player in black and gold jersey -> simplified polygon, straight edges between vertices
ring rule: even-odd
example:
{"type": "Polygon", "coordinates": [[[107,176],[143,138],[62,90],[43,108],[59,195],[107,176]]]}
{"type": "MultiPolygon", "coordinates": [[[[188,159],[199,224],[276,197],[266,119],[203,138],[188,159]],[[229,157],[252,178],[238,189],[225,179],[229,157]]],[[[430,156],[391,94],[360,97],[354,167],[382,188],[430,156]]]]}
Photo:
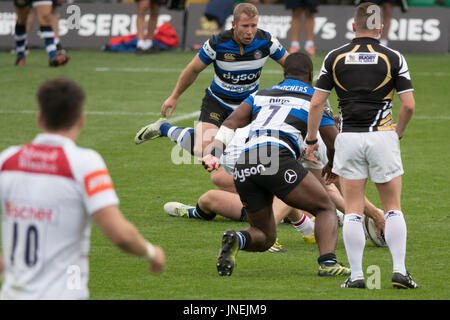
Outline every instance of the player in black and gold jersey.
{"type": "Polygon", "coordinates": [[[368,177],[376,184],[385,216],[385,238],[393,259],[392,285],[398,288],[418,288],[405,268],[406,240],[406,226],[400,204],[402,167],[399,141],[413,114],[415,105],[411,80],[406,61],[400,53],[379,44],[378,38],[384,28],[381,22],[381,9],[373,3],[363,3],[357,7],[353,25],[355,37],[350,43],[331,51],[325,58],[311,102],[308,122],[307,151],[308,158],[314,161],[313,151],[317,148],[317,133],[324,104],[331,90],[335,89],[339,100],[340,116],[340,132],[335,141],[335,154],[332,171],[339,176],[345,203],[345,215],[343,229],[343,236],[352,275],[341,287],[365,288],[362,263],[365,241],[362,219],[366,181],[368,177]],[[397,125],[394,125],[392,117],[392,101],[395,90],[401,102],[397,125]]]}

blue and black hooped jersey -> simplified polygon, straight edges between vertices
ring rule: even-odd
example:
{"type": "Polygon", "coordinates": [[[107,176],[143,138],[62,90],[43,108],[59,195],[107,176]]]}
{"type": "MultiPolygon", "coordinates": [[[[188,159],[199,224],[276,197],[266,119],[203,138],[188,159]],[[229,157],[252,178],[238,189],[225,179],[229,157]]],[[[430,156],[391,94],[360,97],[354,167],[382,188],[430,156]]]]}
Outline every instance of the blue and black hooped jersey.
{"type": "MultiPolygon", "coordinates": [[[[252,108],[252,120],[249,134],[249,138],[244,151],[266,145],[277,145],[288,149],[296,159],[302,153],[298,142],[306,137],[307,129],[308,114],[310,106],[310,101],[314,92],[312,87],[298,80],[292,79],[285,79],[283,82],[268,89],[259,90],[248,97],[244,102],[248,103],[252,108]]],[[[325,110],[323,114],[320,126],[335,125],[334,119],[330,111],[325,110]]]]}
{"type": "Polygon", "coordinates": [[[212,36],[209,40],[205,42],[199,52],[199,56],[203,63],[207,64],[214,63],[214,77],[212,82],[207,92],[220,103],[224,107],[228,109],[233,110],[247,97],[258,89],[259,81],[262,68],[269,57],[275,60],[281,59],[284,55],[286,51],[276,38],[272,37],[270,33],[262,30],[258,29],[254,39],[249,45],[243,46],[235,42],[232,37],[233,31],[227,30],[217,35],[212,36]]]}

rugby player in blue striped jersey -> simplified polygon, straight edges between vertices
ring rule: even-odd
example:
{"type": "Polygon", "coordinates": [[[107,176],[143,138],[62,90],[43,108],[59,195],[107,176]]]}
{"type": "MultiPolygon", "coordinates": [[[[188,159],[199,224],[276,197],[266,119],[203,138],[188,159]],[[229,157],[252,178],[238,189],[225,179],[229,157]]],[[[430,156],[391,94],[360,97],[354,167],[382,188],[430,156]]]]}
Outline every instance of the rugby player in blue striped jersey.
{"type": "Polygon", "coordinates": [[[198,53],[182,72],[172,93],[164,102],[161,109],[162,118],[155,122],[140,129],[135,136],[135,143],[139,144],[151,139],[167,136],[184,149],[194,155],[200,156],[207,153],[210,145],[218,129],[223,122],[243,100],[258,89],[262,68],[269,57],[276,61],[282,66],[288,54],[276,38],[268,32],[257,28],[259,12],[253,4],[243,3],[236,6],[233,13],[232,28],[212,37],[204,43],[198,53]],[[185,128],[172,126],[169,120],[165,118],[167,114],[171,116],[177,106],[179,97],[194,83],[199,73],[212,63],[214,67],[214,76],[210,86],[206,90],[202,103],[200,116],[194,128],[185,128]]]}

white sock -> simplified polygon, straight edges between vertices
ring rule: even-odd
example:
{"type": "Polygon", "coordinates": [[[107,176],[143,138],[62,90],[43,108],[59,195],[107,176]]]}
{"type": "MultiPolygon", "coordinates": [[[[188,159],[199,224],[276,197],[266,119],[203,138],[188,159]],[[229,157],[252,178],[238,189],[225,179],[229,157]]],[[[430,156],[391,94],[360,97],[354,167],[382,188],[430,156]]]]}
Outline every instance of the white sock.
{"type": "Polygon", "coordinates": [[[366,240],[364,231],[362,223],[363,220],[361,216],[352,212],[351,214],[346,214],[344,218],[343,231],[343,238],[346,251],[351,271],[351,279],[353,280],[358,277],[363,277],[362,261],[365,244],[366,240]]]}
{"type": "Polygon", "coordinates": [[[152,48],[153,43],[151,39],[147,39],[145,40],[146,44],[146,49],[150,48],[151,46],[152,48]]]}
{"type": "Polygon", "coordinates": [[[291,223],[296,230],[300,232],[303,236],[307,236],[311,235],[314,231],[314,227],[315,225],[314,223],[307,215],[303,214],[301,218],[297,221],[291,223]]]}
{"type": "Polygon", "coordinates": [[[407,229],[402,211],[392,210],[386,213],[385,218],[386,221],[385,226],[385,239],[391,253],[393,261],[393,269],[395,272],[399,272],[405,275],[406,273],[405,261],[406,249],[407,229]]]}
{"type": "Polygon", "coordinates": [[[138,48],[145,49],[145,40],[138,40],[137,45],[138,48]]]}
{"type": "Polygon", "coordinates": [[[299,41],[292,41],[291,43],[291,47],[300,48],[300,46],[299,41]]]}
{"type": "Polygon", "coordinates": [[[305,42],[305,49],[307,49],[314,46],[314,41],[310,40],[309,40],[305,42]]]}

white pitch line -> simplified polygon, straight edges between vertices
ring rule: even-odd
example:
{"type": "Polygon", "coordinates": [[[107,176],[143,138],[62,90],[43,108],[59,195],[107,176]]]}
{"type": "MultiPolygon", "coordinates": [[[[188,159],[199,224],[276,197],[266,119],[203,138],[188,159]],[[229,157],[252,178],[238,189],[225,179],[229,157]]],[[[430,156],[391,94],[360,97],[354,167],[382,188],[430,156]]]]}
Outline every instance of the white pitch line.
{"type": "MultiPolygon", "coordinates": [[[[87,116],[88,115],[113,116],[161,116],[160,112],[123,112],[117,111],[119,112],[111,111],[86,111],[87,116]]],[[[186,114],[182,114],[178,116],[168,118],[169,122],[173,123],[188,119],[194,118],[199,116],[200,111],[190,113],[186,114]]],[[[0,114],[36,114],[38,110],[10,110],[0,109],[0,114]]]]}
{"type": "Polygon", "coordinates": [[[169,122],[171,123],[175,123],[180,121],[197,117],[200,115],[200,111],[196,111],[191,113],[178,116],[172,118],[168,118],[169,122]]]}

